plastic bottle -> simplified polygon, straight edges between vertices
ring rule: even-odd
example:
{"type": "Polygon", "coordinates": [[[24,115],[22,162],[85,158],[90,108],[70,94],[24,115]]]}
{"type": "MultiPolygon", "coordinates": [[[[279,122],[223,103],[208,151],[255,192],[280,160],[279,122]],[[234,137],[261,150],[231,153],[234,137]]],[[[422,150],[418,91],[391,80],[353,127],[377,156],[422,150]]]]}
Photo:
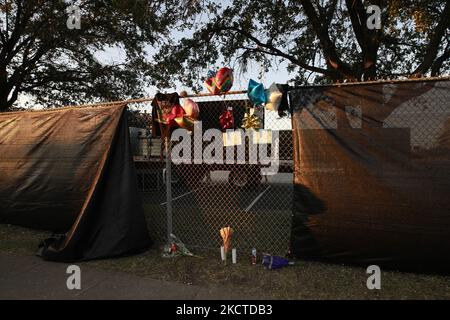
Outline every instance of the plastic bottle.
{"type": "Polygon", "coordinates": [[[256,248],[253,248],[251,254],[251,261],[252,265],[256,265],[257,259],[257,252],[256,248]]]}

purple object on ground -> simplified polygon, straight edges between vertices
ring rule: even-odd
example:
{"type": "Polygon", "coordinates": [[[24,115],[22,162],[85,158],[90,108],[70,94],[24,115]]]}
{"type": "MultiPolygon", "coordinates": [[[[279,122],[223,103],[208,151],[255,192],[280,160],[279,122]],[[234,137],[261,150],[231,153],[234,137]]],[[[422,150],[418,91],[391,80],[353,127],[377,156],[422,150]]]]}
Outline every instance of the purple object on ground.
{"type": "Polygon", "coordinates": [[[263,266],[267,269],[279,269],[289,265],[291,265],[294,263],[291,263],[286,259],[282,257],[269,255],[270,254],[265,254],[264,253],[262,262],[263,266]]]}

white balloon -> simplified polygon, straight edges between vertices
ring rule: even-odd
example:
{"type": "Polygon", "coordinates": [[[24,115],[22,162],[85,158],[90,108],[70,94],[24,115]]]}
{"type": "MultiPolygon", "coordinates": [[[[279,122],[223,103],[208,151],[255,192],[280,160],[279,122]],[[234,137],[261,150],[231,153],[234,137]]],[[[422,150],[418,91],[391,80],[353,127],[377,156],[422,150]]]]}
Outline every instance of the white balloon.
{"type": "Polygon", "coordinates": [[[281,103],[282,97],[283,95],[276,84],[277,83],[273,83],[266,91],[267,102],[264,107],[268,110],[272,111],[276,111],[278,110],[281,103]]]}

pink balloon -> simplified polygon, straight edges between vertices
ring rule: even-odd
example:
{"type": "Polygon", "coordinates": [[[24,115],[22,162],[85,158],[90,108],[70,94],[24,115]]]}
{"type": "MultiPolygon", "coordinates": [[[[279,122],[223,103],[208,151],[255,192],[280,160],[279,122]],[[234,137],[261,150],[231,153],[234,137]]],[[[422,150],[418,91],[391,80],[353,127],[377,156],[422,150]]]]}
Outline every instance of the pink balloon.
{"type": "Polygon", "coordinates": [[[187,116],[195,120],[196,120],[199,118],[199,114],[200,112],[198,104],[191,99],[185,99],[184,101],[183,108],[187,116]]]}

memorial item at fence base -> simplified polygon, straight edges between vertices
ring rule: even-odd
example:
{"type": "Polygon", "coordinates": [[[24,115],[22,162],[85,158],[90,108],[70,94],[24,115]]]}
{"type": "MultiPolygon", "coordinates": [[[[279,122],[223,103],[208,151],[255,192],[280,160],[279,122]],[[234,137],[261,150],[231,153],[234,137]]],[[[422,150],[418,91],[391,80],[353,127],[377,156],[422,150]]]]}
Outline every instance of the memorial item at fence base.
{"type": "Polygon", "coordinates": [[[262,264],[266,270],[273,270],[280,269],[287,266],[294,265],[294,263],[285,258],[268,254],[263,254],[262,263],[262,264]]]}
{"type": "Polygon", "coordinates": [[[226,261],[226,256],[224,246],[222,246],[220,247],[221,259],[222,261],[226,261]]]}
{"type": "Polygon", "coordinates": [[[299,88],[290,92],[290,100],[293,111],[292,121],[294,138],[294,177],[291,252],[296,258],[318,259],[323,261],[366,265],[375,264],[382,269],[393,268],[405,271],[450,272],[450,262],[450,81],[446,80],[418,81],[299,88]]]}
{"type": "Polygon", "coordinates": [[[252,79],[250,79],[248,86],[247,94],[251,102],[255,105],[263,105],[267,102],[267,98],[265,89],[263,84],[257,82],[252,79]]]}
{"type": "Polygon", "coordinates": [[[225,131],[229,129],[234,129],[235,127],[235,125],[233,113],[231,108],[227,108],[220,116],[219,119],[220,129],[223,131],[225,131]]]}
{"type": "Polygon", "coordinates": [[[228,254],[231,243],[232,235],[233,233],[233,229],[230,227],[225,227],[220,229],[220,234],[223,240],[223,244],[225,255],[227,255],[228,254]]]}
{"type": "Polygon", "coordinates": [[[252,265],[256,265],[257,261],[257,252],[256,248],[252,248],[251,253],[251,263],[252,265]]]}
{"type": "Polygon", "coordinates": [[[180,239],[173,234],[170,235],[171,240],[164,251],[163,256],[165,258],[170,258],[182,256],[188,256],[195,257],[195,256],[186,246],[180,239]]]}

